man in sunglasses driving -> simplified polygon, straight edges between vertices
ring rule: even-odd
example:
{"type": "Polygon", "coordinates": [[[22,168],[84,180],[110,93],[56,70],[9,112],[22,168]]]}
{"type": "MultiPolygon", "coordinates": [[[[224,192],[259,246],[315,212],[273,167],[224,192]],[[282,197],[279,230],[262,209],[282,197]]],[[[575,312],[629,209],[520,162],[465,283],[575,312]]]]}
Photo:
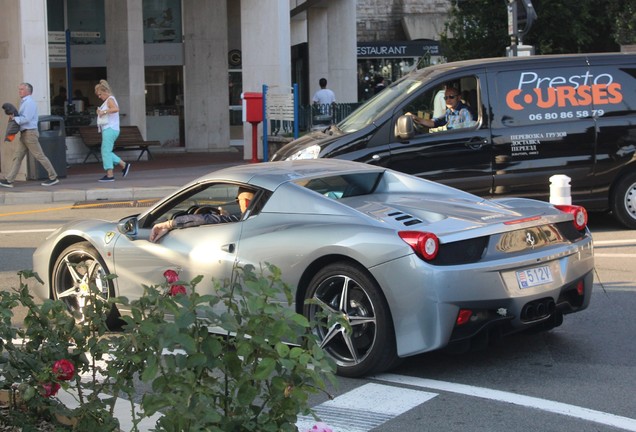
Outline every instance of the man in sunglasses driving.
{"type": "Polygon", "coordinates": [[[469,108],[461,99],[459,95],[459,91],[454,87],[448,87],[445,91],[444,98],[446,105],[446,110],[443,116],[431,119],[423,119],[413,116],[414,122],[430,128],[437,127],[446,126],[446,129],[455,129],[469,126],[474,124],[473,117],[469,108]]]}

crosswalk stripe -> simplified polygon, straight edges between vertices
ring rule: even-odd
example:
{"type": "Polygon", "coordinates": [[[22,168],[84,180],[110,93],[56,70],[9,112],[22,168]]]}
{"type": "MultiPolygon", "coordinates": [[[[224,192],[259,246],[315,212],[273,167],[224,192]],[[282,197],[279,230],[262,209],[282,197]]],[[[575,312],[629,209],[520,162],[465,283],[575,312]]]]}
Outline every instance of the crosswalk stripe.
{"type": "MultiPolygon", "coordinates": [[[[397,387],[374,383],[368,383],[333,399],[325,402],[313,408],[318,417],[335,432],[366,432],[437,396],[437,394],[423,391],[397,387]]],[[[309,431],[316,422],[311,416],[301,416],[296,424],[300,432],[309,431]]]]}

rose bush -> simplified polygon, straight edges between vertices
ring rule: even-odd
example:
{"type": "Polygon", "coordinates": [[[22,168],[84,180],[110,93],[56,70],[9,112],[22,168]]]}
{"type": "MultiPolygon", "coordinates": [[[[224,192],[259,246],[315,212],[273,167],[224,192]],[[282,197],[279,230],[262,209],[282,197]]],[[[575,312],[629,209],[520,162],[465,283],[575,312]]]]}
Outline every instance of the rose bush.
{"type": "Polygon", "coordinates": [[[49,300],[37,304],[29,292],[25,279],[39,279],[33,272],[23,271],[19,273],[21,288],[0,292],[0,347],[2,351],[0,358],[0,388],[16,387],[23,404],[22,410],[10,413],[9,421],[28,430],[43,420],[53,421],[59,415],[74,417],[78,430],[114,431],[118,429],[118,422],[113,416],[115,397],[99,398],[105,394],[117,397],[123,392],[132,397],[133,377],[118,376],[114,371],[110,372],[104,362],[108,357],[112,343],[117,338],[110,335],[104,318],[112,306],[98,295],[99,291],[93,285],[84,312],[86,319],[79,325],[62,302],[49,300]],[[71,409],[61,404],[57,396],[62,389],[75,396],[77,406],[71,409]],[[13,326],[13,310],[19,306],[27,308],[22,327],[13,326]]]}
{"type": "Polygon", "coordinates": [[[53,382],[42,383],[41,386],[40,393],[43,397],[48,398],[52,396],[55,396],[61,387],[59,383],[53,382]]]}
{"type": "Polygon", "coordinates": [[[138,424],[141,415],[161,414],[155,430],[168,431],[198,430],[215,431],[296,431],[297,416],[311,414],[308,404],[309,393],[325,391],[327,382],[334,384],[334,364],[318,346],[305,317],[292,311],[289,306],[293,301],[292,289],[282,282],[280,272],[275,266],[266,264],[259,272],[252,266],[237,268],[231,281],[212,281],[214,295],[200,295],[197,289],[201,276],[185,284],[174,269],[164,272],[165,285],[144,287],[144,295],[132,302],[125,298],[102,300],[94,283],[90,288],[91,296],[84,311],[85,320],[78,325],[62,302],[48,300],[39,305],[35,304],[22,277],[38,277],[29,272],[21,272],[21,287],[13,292],[0,292],[0,347],[3,351],[0,361],[0,377],[6,386],[17,382],[30,414],[12,419],[21,426],[60,414],[77,419],[75,430],[113,431],[118,429],[118,422],[113,416],[114,402],[122,393],[129,400],[134,424],[138,424]],[[123,333],[108,333],[104,319],[114,304],[127,307],[131,313],[123,318],[123,333]],[[72,409],[61,405],[56,396],[60,389],[73,391],[79,405],[72,409]],[[142,396],[143,414],[133,405],[138,380],[148,383],[152,390],[142,396]],[[22,329],[12,326],[13,310],[18,305],[26,306],[27,312],[22,329]],[[209,327],[222,330],[220,334],[210,334],[209,327]]]}
{"type": "Polygon", "coordinates": [[[75,372],[75,368],[73,364],[70,360],[62,359],[57,361],[53,364],[52,371],[55,376],[60,380],[68,381],[72,379],[75,372]]]}

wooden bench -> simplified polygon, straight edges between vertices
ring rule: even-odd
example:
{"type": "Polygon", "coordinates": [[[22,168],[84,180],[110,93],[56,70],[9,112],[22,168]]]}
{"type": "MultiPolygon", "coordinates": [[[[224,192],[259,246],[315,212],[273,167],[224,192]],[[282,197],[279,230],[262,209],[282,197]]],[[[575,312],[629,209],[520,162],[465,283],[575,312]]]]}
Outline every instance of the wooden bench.
{"type": "MultiPolygon", "coordinates": [[[[160,141],[145,141],[142,136],[137,126],[120,126],[120,133],[114,145],[114,151],[124,151],[139,150],[141,151],[136,161],[140,160],[144,153],[147,153],[149,161],[152,157],[149,147],[152,146],[160,145],[160,141]]],[[[84,164],[92,154],[99,163],[100,157],[102,136],[99,132],[97,126],[85,126],[79,128],[80,135],[84,143],[89,150],[89,154],[85,157],[84,164]]]]}

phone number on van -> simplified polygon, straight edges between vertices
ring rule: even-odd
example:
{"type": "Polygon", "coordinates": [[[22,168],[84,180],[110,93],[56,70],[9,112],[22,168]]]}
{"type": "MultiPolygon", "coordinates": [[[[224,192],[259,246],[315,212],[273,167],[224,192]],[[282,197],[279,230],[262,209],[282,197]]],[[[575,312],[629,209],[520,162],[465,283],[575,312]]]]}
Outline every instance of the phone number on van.
{"type": "Polygon", "coordinates": [[[550,120],[563,119],[580,118],[595,117],[599,117],[604,115],[604,110],[600,109],[593,109],[595,110],[566,111],[558,113],[554,112],[531,114],[529,114],[529,121],[550,120]]]}

